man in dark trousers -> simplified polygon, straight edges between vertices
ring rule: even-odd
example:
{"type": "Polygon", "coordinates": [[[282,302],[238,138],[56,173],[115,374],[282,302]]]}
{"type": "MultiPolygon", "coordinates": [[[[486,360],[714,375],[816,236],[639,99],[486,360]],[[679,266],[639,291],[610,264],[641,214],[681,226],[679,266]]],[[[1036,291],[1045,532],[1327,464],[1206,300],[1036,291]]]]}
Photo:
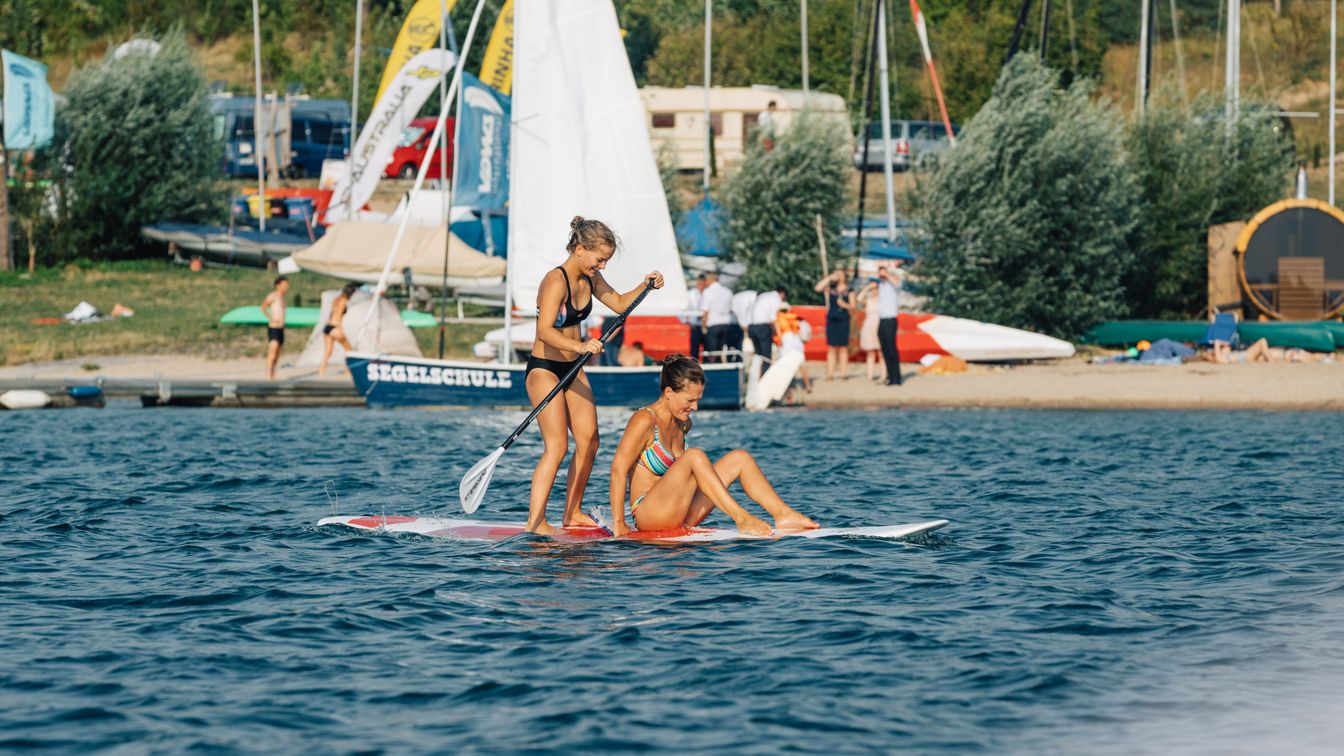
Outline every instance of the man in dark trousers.
{"type": "Polygon", "coordinates": [[[878,272],[878,328],[877,332],[887,376],[885,384],[899,386],[902,382],[899,355],[897,344],[898,320],[898,307],[900,288],[900,283],[893,268],[881,267],[878,272]]]}
{"type": "Polygon", "coordinates": [[[682,318],[689,325],[690,337],[690,350],[689,355],[693,360],[700,361],[700,353],[703,348],[705,339],[704,326],[702,322],[702,294],[708,283],[708,276],[704,273],[700,273],[697,277],[695,284],[688,292],[688,309],[696,314],[682,318]]]}

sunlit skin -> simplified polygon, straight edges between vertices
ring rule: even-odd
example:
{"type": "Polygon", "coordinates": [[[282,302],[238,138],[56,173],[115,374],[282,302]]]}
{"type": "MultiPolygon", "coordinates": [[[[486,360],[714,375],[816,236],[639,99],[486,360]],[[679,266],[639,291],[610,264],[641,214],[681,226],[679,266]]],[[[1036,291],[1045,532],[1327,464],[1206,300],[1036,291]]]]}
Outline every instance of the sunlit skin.
{"type": "MultiPolygon", "coordinates": [[[[289,280],[279,281],[272,292],[265,297],[261,306],[262,313],[267,316],[268,327],[275,328],[284,328],[286,316],[286,305],[285,298],[289,289],[289,280]]],[[[276,371],[282,350],[282,346],[279,342],[268,340],[267,346],[266,369],[266,376],[268,380],[274,380],[276,376],[276,371]]]]}
{"type": "MultiPolygon", "coordinates": [[[[575,446],[567,476],[565,506],[562,522],[564,526],[595,526],[595,522],[581,511],[582,498],[599,445],[596,411],[591,385],[581,370],[577,378],[538,415],[537,422],[543,437],[544,449],[532,476],[527,531],[545,535],[555,531],[546,518],[547,500],[560,466],[568,450],[568,436],[573,435],[575,446]]],[[[623,312],[644,288],[644,281],[652,280],[655,288],[663,287],[663,276],[657,271],[649,272],[636,288],[623,294],[616,291],[605,281],[602,271],[615,253],[615,248],[607,244],[592,250],[579,243],[561,266],[545,275],[538,289],[537,337],[532,355],[553,360],[574,360],[583,352],[599,354],[603,343],[597,338],[584,339],[580,325],[557,329],[554,324],[566,295],[565,276],[568,280],[573,303],[581,306],[593,296],[616,313],[623,312]],[[586,274],[593,281],[592,289],[584,278],[586,274]]],[[[536,369],[527,374],[526,387],[531,402],[535,407],[561,380],[549,370],[536,369]]]]}
{"type": "Polygon", "coordinates": [[[765,521],[748,512],[729,495],[727,487],[740,480],[745,493],[774,519],[775,529],[790,530],[818,528],[818,524],[789,507],[777,494],[750,453],[738,448],[712,463],[702,449],[685,447],[685,436],[704,390],[704,384],[689,382],[680,389],[664,388],[658,401],[648,406],[653,415],[641,409],[632,415],[612,461],[610,491],[613,533],[618,536],[631,532],[625,516],[626,502],[645,496],[633,514],[637,530],[666,530],[699,525],[716,507],[730,517],[742,533],[767,536],[773,531],[765,521]],[[677,459],[660,478],[636,461],[652,442],[655,422],[662,443],[677,459]]]}

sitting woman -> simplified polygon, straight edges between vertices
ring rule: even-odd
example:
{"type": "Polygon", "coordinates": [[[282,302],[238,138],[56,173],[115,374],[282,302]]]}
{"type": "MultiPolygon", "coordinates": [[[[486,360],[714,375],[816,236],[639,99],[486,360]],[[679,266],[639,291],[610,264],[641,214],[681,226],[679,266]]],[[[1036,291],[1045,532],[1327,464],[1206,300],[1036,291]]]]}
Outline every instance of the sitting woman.
{"type": "Polygon", "coordinates": [[[713,463],[701,448],[686,448],[685,439],[691,427],[691,416],[704,392],[705,374],[698,363],[682,355],[671,355],[664,359],[660,379],[661,395],[656,402],[633,413],[612,461],[610,491],[614,534],[620,536],[630,532],[624,515],[628,487],[636,529],[648,531],[669,530],[699,525],[716,507],[729,516],[743,534],[770,535],[772,529],[761,519],[749,513],[730,496],[726,487],[740,479],[745,493],[771,516],[777,529],[812,529],[819,525],[791,508],[779,497],[752,456],[742,449],[734,450],[713,463]]]}

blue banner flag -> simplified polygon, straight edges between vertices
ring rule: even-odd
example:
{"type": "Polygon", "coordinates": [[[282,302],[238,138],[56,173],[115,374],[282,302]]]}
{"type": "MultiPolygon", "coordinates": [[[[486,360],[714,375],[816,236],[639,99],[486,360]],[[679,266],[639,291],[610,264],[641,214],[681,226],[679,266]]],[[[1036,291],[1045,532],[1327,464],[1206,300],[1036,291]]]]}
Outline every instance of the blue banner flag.
{"type": "Polygon", "coordinates": [[[489,209],[505,208],[508,198],[508,167],[510,99],[482,82],[476,77],[464,72],[457,130],[456,156],[457,172],[453,200],[455,206],[489,209]]]}
{"type": "Polygon", "coordinates": [[[4,49],[0,54],[0,62],[3,66],[4,108],[4,144],[6,150],[27,150],[47,146],[51,142],[54,131],[54,110],[52,90],[46,81],[47,66],[4,49]]]}

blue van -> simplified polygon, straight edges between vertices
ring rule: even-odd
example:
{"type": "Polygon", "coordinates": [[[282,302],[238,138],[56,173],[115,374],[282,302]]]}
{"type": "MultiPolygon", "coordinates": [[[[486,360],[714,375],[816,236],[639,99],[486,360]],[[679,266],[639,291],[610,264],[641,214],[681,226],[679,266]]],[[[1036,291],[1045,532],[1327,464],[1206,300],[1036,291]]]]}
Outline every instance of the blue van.
{"type": "MultiPolygon", "coordinates": [[[[290,97],[283,104],[290,114],[289,150],[290,154],[283,171],[290,178],[319,177],[323,161],[329,159],[343,159],[348,154],[350,125],[350,104],[343,100],[318,100],[290,97]]],[[[213,95],[208,98],[210,110],[214,118],[215,137],[226,144],[222,172],[228,177],[255,177],[257,173],[253,127],[254,98],[213,95]]]]}

